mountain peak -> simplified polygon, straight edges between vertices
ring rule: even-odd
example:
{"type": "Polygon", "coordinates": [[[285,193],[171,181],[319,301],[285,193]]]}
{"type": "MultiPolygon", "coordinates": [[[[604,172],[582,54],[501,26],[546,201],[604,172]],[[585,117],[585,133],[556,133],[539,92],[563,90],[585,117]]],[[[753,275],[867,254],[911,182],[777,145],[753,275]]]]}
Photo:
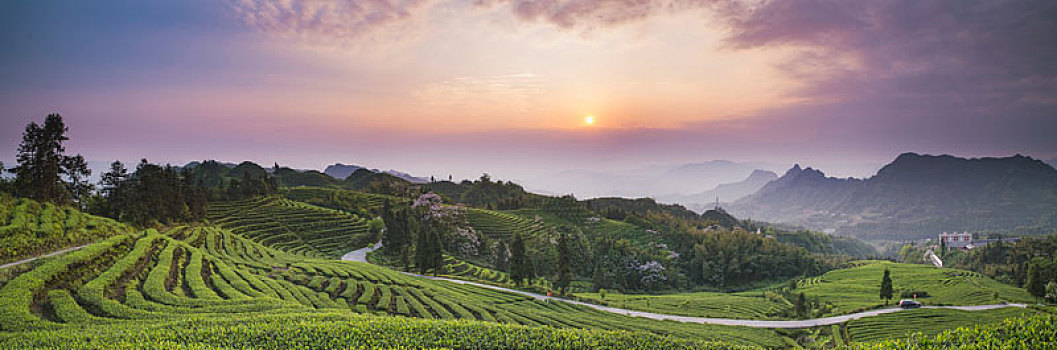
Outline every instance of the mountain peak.
{"type": "Polygon", "coordinates": [[[366,168],[361,166],[355,165],[349,165],[338,163],[327,166],[324,170],[323,173],[332,177],[336,179],[343,180],[352,174],[356,171],[362,169],[366,168]]]}
{"type": "Polygon", "coordinates": [[[821,171],[810,167],[803,168],[798,164],[796,164],[786,172],[782,177],[783,178],[815,177],[819,177],[824,178],[825,174],[821,171]]]}

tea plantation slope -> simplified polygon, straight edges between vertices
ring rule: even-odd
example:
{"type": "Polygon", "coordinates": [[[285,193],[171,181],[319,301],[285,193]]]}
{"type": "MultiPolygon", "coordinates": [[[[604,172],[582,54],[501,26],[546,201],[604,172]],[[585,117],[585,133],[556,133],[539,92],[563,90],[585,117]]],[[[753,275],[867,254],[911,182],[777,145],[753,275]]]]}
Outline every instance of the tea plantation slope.
{"type": "Polygon", "coordinates": [[[0,264],[7,263],[72,246],[93,242],[102,237],[131,232],[130,228],[111,219],[85,214],[72,207],[60,206],[49,203],[42,203],[23,198],[15,198],[0,192],[0,264]]]}
{"type": "Polygon", "coordinates": [[[535,327],[474,321],[435,321],[390,317],[370,317],[346,313],[327,312],[310,314],[295,313],[265,316],[225,316],[215,317],[189,316],[181,320],[156,323],[141,323],[117,326],[97,325],[74,329],[61,329],[16,333],[0,333],[0,343],[7,349],[94,349],[103,344],[106,349],[259,349],[270,350],[302,348],[315,349],[565,349],[575,350],[612,349],[646,350],[660,349],[747,350],[759,348],[719,342],[691,340],[640,332],[563,329],[551,327],[535,327]]]}
{"type": "Polygon", "coordinates": [[[241,201],[216,203],[210,206],[207,217],[215,224],[274,248],[311,257],[328,258],[337,258],[349,251],[371,243],[374,239],[368,230],[365,218],[343,211],[320,207],[279,197],[272,196],[255,198],[241,201]]]}
{"type": "Polygon", "coordinates": [[[910,298],[916,294],[925,305],[972,305],[995,304],[1005,301],[1020,303],[1029,303],[1034,301],[1023,289],[1001,283],[975,272],[946,268],[936,268],[930,265],[892,263],[886,261],[860,261],[856,267],[830,271],[821,276],[801,280],[795,292],[804,292],[808,297],[817,297],[823,302],[831,303],[837,307],[832,313],[837,314],[851,313],[856,310],[872,308],[884,304],[879,298],[879,287],[885,268],[890,270],[896,300],[905,290],[910,298]]]}
{"type": "Polygon", "coordinates": [[[943,349],[977,350],[1004,349],[1057,349],[1057,317],[1051,314],[1026,317],[1009,318],[997,324],[968,326],[952,330],[945,331],[934,336],[917,335],[871,343],[859,343],[851,344],[847,348],[853,350],[874,350],[889,349],[912,350],[943,349]]]}
{"type": "MultiPolygon", "coordinates": [[[[359,314],[413,317],[392,322],[409,322],[410,327],[449,327],[449,323],[424,322],[428,319],[462,321],[465,327],[480,327],[484,333],[505,331],[496,324],[543,326],[548,328],[526,332],[569,332],[553,329],[633,331],[689,339],[705,339],[735,344],[780,347],[783,339],[771,330],[654,321],[628,317],[563,303],[546,302],[503,292],[412,277],[367,264],[307,258],[301,254],[274,249],[224,229],[211,227],[177,227],[162,233],[124,234],[49,260],[34,269],[19,275],[0,288],[0,325],[4,332],[58,332],[48,334],[81,333],[82,327],[97,327],[99,336],[129,328],[151,333],[171,331],[171,327],[152,328],[148,325],[211,319],[220,327],[228,318],[263,320],[253,332],[283,332],[263,325],[268,318],[289,317],[303,320],[310,326],[329,317],[355,317],[359,314]]],[[[659,344],[669,341],[652,335],[643,339],[658,339],[659,344]]],[[[7,341],[18,342],[21,337],[8,337],[7,341]]],[[[609,333],[597,333],[599,337],[614,337],[609,333]]],[[[360,346],[355,342],[343,345],[360,346]]]]}

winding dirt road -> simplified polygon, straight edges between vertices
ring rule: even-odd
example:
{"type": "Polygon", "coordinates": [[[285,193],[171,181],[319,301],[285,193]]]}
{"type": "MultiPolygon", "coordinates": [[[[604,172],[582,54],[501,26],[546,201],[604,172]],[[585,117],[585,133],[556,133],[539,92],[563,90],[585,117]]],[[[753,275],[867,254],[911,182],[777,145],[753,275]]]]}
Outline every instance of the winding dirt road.
{"type": "MultiPolygon", "coordinates": [[[[689,323],[741,326],[760,328],[804,328],[837,324],[861,318],[902,311],[900,307],[891,307],[844,315],[813,319],[799,320],[751,320],[701,317],[670,315],[616,308],[556,297],[552,297],[535,293],[461,280],[442,277],[428,276],[404,272],[407,275],[429,279],[474,286],[496,290],[532,297],[539,300],[555,300],[588,307],[603,311],[635,317],[640,317],[658,320],[668,320],[689,323]]],[[[957,306],[923,306],[928,309],[950,309],[970,311],[994,309],[1008,307],[1025,307],[1025,304],[997,304],[993,305],[957,306]]],[[[381,247],[381,242],[373,246],[352,251],[342,256],[341,260],[369,263],[366,258],[367,253],[381,247]]]]}

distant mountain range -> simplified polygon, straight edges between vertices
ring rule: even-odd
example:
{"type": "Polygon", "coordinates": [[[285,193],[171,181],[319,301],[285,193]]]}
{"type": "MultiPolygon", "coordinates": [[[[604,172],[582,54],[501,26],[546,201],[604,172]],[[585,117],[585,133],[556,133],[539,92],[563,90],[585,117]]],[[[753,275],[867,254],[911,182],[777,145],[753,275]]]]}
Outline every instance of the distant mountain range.
{"type": "Polygon", "coordinates": [[[375,173],[385,173],[408,181],[414,183],[425,183],[429,182],[428,179],[415,177],[407,173],[394,170],[388,170],[368,169],[364,167],[356,165],[348,165],[340,163],[337,163],[326,167],[323,173],[339,180],[343,180],[347,178],[357,170],[361,169],[365,169],[375,173]]]}
{"type": "Polygon", "coordinates": [[[754,193],[770,182],[778,178],[777,174],[770,171],[756,169],[748,177],[743,180],[738,182],[721,184],[709,190],[701,192],[686,195],[678,194],[673,194],[658,196],[656,199],[662,202],[680,204],[691,210],[698,212],[702,212],[715,206],[715,201],[731,202],[754,193]]]}
{"type": "MultiPolygon", "coordinates": [[[[580,198],[592,198],[617,196],[626,197],[653,197],[666,202],[677,202],[668,198],[684,199],[692,196],[663,194],[676,194],[699,193],[715,189],[717,185],[735,183],[744,180],[757,169],[774,170],[784,168],[771,164],[714,160],[703,162],[668,165],[655,165],[629,170],[573,170],[563,171],[535,179],[527,179],[526,186],[536,191],[557,194],[573,194],[580,198]],[[532,186],[543,183],[547,186],[532,186]]],[[[711,203],[716,199],[712,196],[704,202],[711,203]]],[[[733,200],[723,196],[721,200],[733,200]]]]}
{"type": "Polygon", "coordinates": [[[1050,233],[1057,228],[1057,170],[1044,162],[1020,155],[1003,158],[960,158],[947,155],[938,156],[904,153],[868,179],[826,177],[822,171],[797,165],[790,169],[781,177],[764,185],[760,190],[729,205],[727,210],[738,217],[803,226],[810,229],[847,234],[870,240],[893,240],[927,238],[944,231],[992,232],[1020,234],[1050,233]]]}

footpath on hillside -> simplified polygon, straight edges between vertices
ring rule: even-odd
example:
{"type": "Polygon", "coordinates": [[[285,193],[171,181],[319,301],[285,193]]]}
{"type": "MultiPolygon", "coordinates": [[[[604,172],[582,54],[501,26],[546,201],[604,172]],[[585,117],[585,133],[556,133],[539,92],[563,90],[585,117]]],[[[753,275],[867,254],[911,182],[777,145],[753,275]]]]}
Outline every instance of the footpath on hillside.
{"type": "Polygon", "coordinates": [[[49,253],[35,257],[25,259],[10,263],[0,265],[0,269],[3,269],[27,263],[43,258],[49,257],[66,253],[72,251],[80,249],[86,247],[91,244],[89,244],[73,247],[72,247],[49,253]]]}
{"type": "MultiPolygon", "coordinates": [[[[635,317],[640,317],[658,320],[667,320],[688,323],[742,326],[758,328],[804,328],[837,324],[861,318],[902,311],[900,307],[891,307],[844,315],[813,319],[776,321],[772,320],[752,320],[717,318],[670,315],[610,307],[557,297],[491,285],[456,279],[402,272],[406,275],[466,285],[470,285],[527,296],[540,300],[554,300],[589,307],[603,311],[635,317]]],[[[995,309],[1007,307],[1027,307],[1023,304],[995,304],[991,305],[957,306],[923,306],[927,309],[950,309],[971,311],[995,309]]],[[[381,243],[377,243],[372,246],[352,251],[342,256],[341,260],[369,263],[366,258],[367,254],[381,247],[381,243]]]]}

